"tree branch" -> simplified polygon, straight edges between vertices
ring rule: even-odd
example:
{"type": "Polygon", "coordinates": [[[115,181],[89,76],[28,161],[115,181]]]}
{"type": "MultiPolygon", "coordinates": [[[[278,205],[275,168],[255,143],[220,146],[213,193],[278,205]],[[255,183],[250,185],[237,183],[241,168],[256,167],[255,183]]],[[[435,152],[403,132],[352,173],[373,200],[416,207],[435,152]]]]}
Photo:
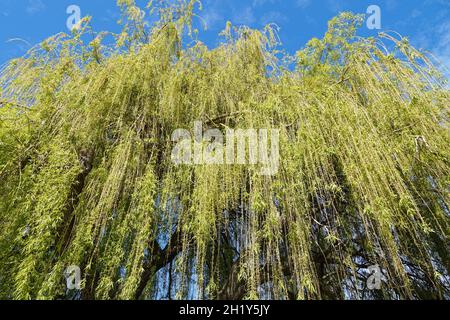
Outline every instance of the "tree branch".
{"type": "Polygon", "coordinates": [[[160,245],[156,240],[152,240],[149,244],[149,248],[153,250],[150,259],[144,263],[143,269],[144,269],[141,276],[141,280],[135,294],[135,299],[139,299],[142,295],[151,277],[155,274],[169,263],[174,260],[179,253],[183,251],[183,244],[181,240],[181,233],[179,229],[176,230],[169,241],[165,249],[161,249],[160,245]]]}

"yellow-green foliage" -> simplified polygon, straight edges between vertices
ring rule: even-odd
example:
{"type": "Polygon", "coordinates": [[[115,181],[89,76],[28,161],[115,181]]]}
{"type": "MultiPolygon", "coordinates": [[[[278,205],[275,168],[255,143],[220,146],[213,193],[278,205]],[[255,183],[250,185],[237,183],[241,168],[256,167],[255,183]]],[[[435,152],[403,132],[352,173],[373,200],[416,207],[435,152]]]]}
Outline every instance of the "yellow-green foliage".
{"type": "Polygon", "coordinates": [[[362,18],[345,12],[331,21],[324,39],[313,39],[294,58],[281,54],[274,25],[260,31],[226,24],[223,43],[213,50],[198,41],[191,25],[195,1],[180,1],[175,6],[149,5],[148,11],[160,13],[160,20],[150,27],[143,24],[142,12],[132,1],[122,1],[124,32],[116,36],[117,46],[102,46],[104,33],[88,44],[83,41],[90,32],[87,19],[74,35],[57,35],[2,68],[0,81],[0,298],[31,299],[52,299],[66,295],[62,270],[71,264],[82,266],[84,298],[134,299],[144,268],[154,251],[155,241],[177,229],[178,243],[169,242],[168,246],[182,246],[174,264],[178,274],[179,298],[188,297],[189,286],[204,298],[216,298],[226,281],[219,251],[222,232],[235,227],[238,240],[239,262],[238,278],[245,284],[245,298],[287,298],[293,293],[299,299],[358,297],[358,293],[342,289],[358,270],[354,240],[368,262],[380,265],[388,279],[381,295],[386,298],[424,297],[410,275],[409,264],[419,267],[434,292],[431,297],[449,297],[449,210],[450,154],[448,129],[450,92],[431,61],[403,40],[388,34],[368,39],[354,36],[362,18]],[[275,176],[262,176],[250,165],[176,166],[171,161],[171,133],[177,128],[192,128],[194,121],[202,121],[215,128],[280,128],[280,170],[275,176]],[[321,249],[327,258],[327,277],[322,273],[316,255],[321,249]],[[265,295],[260,292],[263,282],[272,284],[265,295]],[[189,30],[189,43],[182,42],[189,30]],[[197,282],[191,281],[191,273],[195,273],[197,282]]]}

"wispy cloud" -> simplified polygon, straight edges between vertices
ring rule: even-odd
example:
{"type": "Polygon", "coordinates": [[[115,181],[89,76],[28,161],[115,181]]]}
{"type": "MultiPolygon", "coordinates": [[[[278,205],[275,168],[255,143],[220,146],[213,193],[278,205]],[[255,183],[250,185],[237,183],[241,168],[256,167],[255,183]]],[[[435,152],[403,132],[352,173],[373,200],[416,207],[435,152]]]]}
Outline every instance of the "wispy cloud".
{"type": "Polygon", "coordinates": [[[274,23],[279,25],[283,23],[285,23],[289,21],[289,18],[285,16],[285,15],[278,11],[270,11],[262,16],[260,20],[260,22],[262,25],[266,25],[270,23],[274,23]]]}
{"type": "Polygon", "coordinates": [[[279,1],[280,0],[253,0],[252,6],[255,7],[256,7],[267,4],[273,4],[279,1]]]}
{"type": "Polygon", "coordinates": [[[0,15],[4,17],[8,17],[10,15],[11,11],[12,4],[11,0],[2,0],[0,4],[0,15]]]}
{"type": "Polygon", "coordinates": [[[233,22],[238,24],[247,25],[247,26],[253,24],[256,20],[253,10],[251,7],[247,7],[242,10],[235,12],[234,16],[233,17],[233,22]]]}
{"type": "Polygon", "coordinates": [[[392,11],[396,9],[397,9],[398,5],[398,4],[397,0],[386,0],[386,6],[387,10],[392,11]]]}
{"type": "Polygon", "coordinates": [[[28,14],[33,15],[44,10],[45,10],[45,4],[41,1],[43,0],[29,0],[27,5],[26,10],[28,14]]]}
{"type": "Polygon", "coordinates": [[[434,47],[433,52],[441,63],[443,63],[446,67],[448,72],[450,72],[450,21],[446,21],[436,27],[436,34],[438,40],[434,47]]]}
{"type": "Polygon", "coordinates": [[[311,0],[297,0],[296,2],[296,6],[301,8],[304,9],[306,8],[311,4],[311,0]]]}
{"type": "Polygon", "coordinates": [[[328,0],[327,3],[328,9],[333,12],[336,13],[342,11],[343,11],[343,6],[341,2],[337,0],[328,0]]]}
{"type": "Polygon", "coordinates": [[[215,10],[207,10],[201,14],[201,16],[203,20],[206,25],[207,29],[214,29],[220,24],[218,23],[224,22],[224,17],[215,10]]]}
{"type": "Polygon", "coordinates": [[[441,19],[438,15],[433,23],[427,23],[421,26],[421,31],[411,37],[414,44],[422,50],[425,50],[433,55],[447,70],[445,70],[446,75],[450,80],[450,21],[443,19],[441,19]]]}
{"type": "Polygon", "coordinates": [[[203,0],[203,10],[199,13],[203,24],[205,24],[208,30],[215,30],[223,28],[225,25],[225,17],[224,12],[234,8],[227,8],[227,3],[224,4],[221,0],[203,0]]]}

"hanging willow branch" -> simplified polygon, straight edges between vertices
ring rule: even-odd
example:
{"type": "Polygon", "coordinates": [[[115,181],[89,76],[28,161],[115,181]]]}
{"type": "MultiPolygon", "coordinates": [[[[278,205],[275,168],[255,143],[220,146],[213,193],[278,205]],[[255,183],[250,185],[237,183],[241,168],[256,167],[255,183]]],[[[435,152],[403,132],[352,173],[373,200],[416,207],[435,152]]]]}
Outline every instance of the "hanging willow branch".
{"type": "Polygon", "coordinates": [[[116,36],[117,46],[102,46],[98,37],[94,46],[83,42],[87,27],[70,37],[52,37],[23,58],[10,62],[0,73],[0,101],[23,101],[30,106],[19,110],[9,103],[0,103],[0,299],[47,299],[66,298],[89,299],[246,299],[440,299],[449,298],[449,157],[448,107],[450,96],[446,82],[427,58],[400,38],[384,34],[373,40],[355,37],[362,18],[345,12],[331,21],[324,39],[313,39],[294,57],[280,56],[275,28],[271,25],[260,31],[226,25],[224,42],[212,51],[197,40],[186,39],[185,27],[194,33],[191,25],[195,1],[180,1],[148,8],[160,18],[153,26],[146,26],[140,9],[131,1],[118,1],[124,11],[124,33],[116,36]],[[276,175],[262,177],[253,165],[178,166],[170,160],[174,145],[170,138],[175,129],[192,129],[195,121],[204,121],[208,127],[239,129],[275,128],[280,130],[280,166],[276,175]],[[67,290],[63,271],[74,264],[82,270],[81,290],[67,290]],[[379,290],[368,290],[369,267],[377,265],[384,278],[379,290]]]}

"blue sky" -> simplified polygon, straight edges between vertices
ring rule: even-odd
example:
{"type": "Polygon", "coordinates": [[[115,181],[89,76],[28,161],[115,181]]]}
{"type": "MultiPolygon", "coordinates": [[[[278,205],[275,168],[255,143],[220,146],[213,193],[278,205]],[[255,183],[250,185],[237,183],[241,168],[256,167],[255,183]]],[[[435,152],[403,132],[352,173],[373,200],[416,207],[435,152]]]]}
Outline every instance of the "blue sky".
{"type": "MultiPolygon", "coordinates": [[[[212,48],[219,40],[218,34],[224,27],[227,19],[236,24],[245,24],[259,29],[267,23],[274,22],[281,28],[280,35],[284,47],[290,54],[301,48],[312,37],[321,37],[327,29],[327,21],[341,11],[351,11],[357,13],[365,13],[369,5],[378,5],[381,9],[382,30],[370,30],[365,27],[360,31],[361,35],[376,35],[377,31],[394,30],[405,36],[416,46],[430,51],[449,67],[450,63],[450,0],[203,0],[203,9],[200,14],[208,26],[207,30],[201,31],[200,39],[212,48]]],[[[65,13],[68,6],[74,4],[80,7],[82,16],[93,16],[92,25],[95,31],[109,30],[117,33],[120,29],[117,23],[119,12],[115,0],[0,0],[0,64],[23,54],[33,45],[58,32],[67,32],[66,23],[69,15],[65,13]]],[[[145,5],[145,0],[136,1],[145,5]]]]}

